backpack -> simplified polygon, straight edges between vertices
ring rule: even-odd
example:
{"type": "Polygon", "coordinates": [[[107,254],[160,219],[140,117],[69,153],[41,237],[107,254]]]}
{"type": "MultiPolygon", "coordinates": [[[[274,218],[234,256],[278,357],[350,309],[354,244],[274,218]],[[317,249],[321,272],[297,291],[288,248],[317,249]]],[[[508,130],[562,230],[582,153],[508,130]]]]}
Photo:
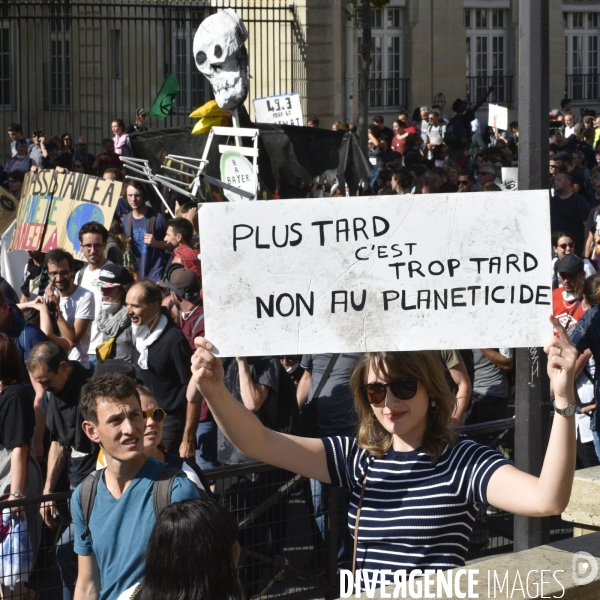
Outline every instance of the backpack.
{"type": "MultiPolygon", "coordinates": [[[[123,231],[126,238],[132,238],[133,233],[132,230],[132,221],[133,217],[131,212],[125,214],[122,221],[123,231]]],[[[156,220],[156,216],[152,216],[147,220],[146,229],[146,233],[154,233],[155,222],[156,220]]]]}
{"type": "Polygon", "coordinates": [[[461,115],[455,114],[450,120],[447,125],[443,140],[445,144],[451,148],[464,148],[470,145],[471,137],[465,128],[461,115]]]}
{"type": "MultiPolygon", "coordinates": [[[[164,508],[171,504],[171,493],[173,481],[176,477],[181,475],[185,476],[184,471],[164,462],[157,475],[153,485],[152,494],[154,513],[157,519],[164,508]]],[[[90,534],[89,525],[96,496],[98,483],[105,469],[100,469],[92,472],[84,479],[81,488],[80,501],[85,528],[81,539],[86,539],[90,534]]],[[[211,499],[206,491],[197,488],[202,499],[211,499]]]]}

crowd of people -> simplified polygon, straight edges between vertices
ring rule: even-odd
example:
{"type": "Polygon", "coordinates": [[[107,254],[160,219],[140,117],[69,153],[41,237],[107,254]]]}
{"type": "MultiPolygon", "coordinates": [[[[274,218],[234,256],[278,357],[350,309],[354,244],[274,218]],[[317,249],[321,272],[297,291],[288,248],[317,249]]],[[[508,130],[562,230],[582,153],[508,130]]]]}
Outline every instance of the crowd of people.
{"type": "MultiPolygon", "coordinates": [[[[177,218],[168,219],[152,206],[143,183],[125,178],[119,156],[129,152],[128,134],[144,130],[145,109],[138,109],[134,126],[116,119],[99,155],[88,154],[87,140],[66,135],[46,139],[42,129],[25,138],[18,123],[9,127],[12,155],[0,177],[14,197],[20,198],[25,173],[33,168],[57,168],[93,174],[122,183],[122,194],[109,229],[92,220],[78,232],[83,263],[64,250],[30,251],[22,281],[14,287],[0,277],[0,457],[5,465],[0,492],[10,500],[56,492],[64,479],[73,492],[69,514],[52,502],[44,503],[39,514],[15,505],[14,519],[28,519],[30,532],[39,531],[38,518],[61,535],[56,554],[65,599],[194,598],[251,598],[273,585],[273,564],[280,564],[286,532],[286,498],[272,501],[267,511],[240,530],[228,510],[249,512],[264,503],[288,481],[290,471],[305,476],[314,549],[323,548],[328,525],[322,483],[337,487],[338,569],[446,569],[464,564],[470,531],[480,502],[522,515],[537,516],[560,513],[568,500],[576,453],[581,467],[600,463],[600,440],[596,433],[594,360],[600,355],[597,247],[600,243],[600,173],[595,165],[596,122],[583,115],[578,123],[565,104],[562,129],[552,129],[550,148],[552,238],[555,336],[546,345],[557,414],[541,478],[519,472],[481,436],[474,441],[454,432],[458,426],[506,418],[513,395],[514,349],[496,348],[418,352],[215,358],[204,335],[204,313],[196,204],[177,205],[177,218]],[[203,470],[255,460],[272,464],[278,469],[208,482],[203,470]],[[272,562],[251,561],[239,546],[256,548],[272,562]],[[435,503],[420,483],[426,479],[438,495],[455,499],[435,503]],[[425,528],[419,520],[424,513],[432,520],[425,528]],[[456,519],[457,504],[468,506],[456,519]],[[576,412],[576,436],[570,407],[576,412]]],[[[482,128],[475,114],[485,97],[475,107],[456,99],[449,120],[438,105],[400,112],[391,129],[377,116],[368,133],[372,193],[385,194],[502,191],[501,167],[518,166],[518,122],[504,132],[482,128]]],[[[345,196],[338,181],[313,186],[313,195],[345,196]]],[[[356,133],[355,126],[339,121],[334,128],[356,133]]],[[[309,117],[309,126],[319,126],[318,117],[309,117]]]]}
{"type": "Polygon", "coordinates": [[[143,108],[136,110],[134,123],[126,126],[124,121],[119,118],[113,120],[111,124],[112,137],[108,136],[102,140],[102,147],[97,155],[90,153],[87,139],[82,136],[75,138],[70,133],[56,134],[47,136],[43,128],[32,130],[29,138],[23,134],[22,126],[18,123],[12,122],[8,125],[7,132],[10,139],[11,156],[0,172],[0,184],[10,183],[11,174],[28,173],[33,168],[53,169],[57,167],[75,172],[98,176],[102,176],[108,168],[121,168],[120,156],[131,156],[129,134],[148,130],[144,123],[149,111],[143,108]]]}

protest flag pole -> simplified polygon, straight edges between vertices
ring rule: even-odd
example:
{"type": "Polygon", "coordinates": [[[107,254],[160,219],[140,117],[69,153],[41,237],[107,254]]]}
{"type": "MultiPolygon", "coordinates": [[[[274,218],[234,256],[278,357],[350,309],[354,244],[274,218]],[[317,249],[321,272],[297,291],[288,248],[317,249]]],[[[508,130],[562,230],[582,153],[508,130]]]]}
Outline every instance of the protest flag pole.
{"type": "MultiPolygon", "coordinates": [[[[518,182],[519,190],[549,189],[549,177],[548,119],[549,111],[549,11],[548,0],[521,0],[519,4],[519,85],[518,98],[519,120],[519,161],[518,182]]],[[[549,382],[546,369],[546,356],[542,348],[518,348],[516,352],[516,411],[515,434],[515,462],[518,469],[537,476],[540,474],[550,429],[549,382]]],[[[514,516],[514,551],[520,551],[548,543],[550,535],[550,518],[535,518],[514,516]]]]}

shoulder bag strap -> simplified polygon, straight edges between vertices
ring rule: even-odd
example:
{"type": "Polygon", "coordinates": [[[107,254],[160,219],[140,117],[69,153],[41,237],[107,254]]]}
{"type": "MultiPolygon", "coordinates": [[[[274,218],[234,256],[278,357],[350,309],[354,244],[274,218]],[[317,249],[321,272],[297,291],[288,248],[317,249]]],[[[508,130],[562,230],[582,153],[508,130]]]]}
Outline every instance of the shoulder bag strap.
{"type": "Polygon", "coordinates": [[[366,486],[368,470],[369,465],[367,465],[367,469],[363,480],[362,485],[360,497],[357,509],[354,532],[353,552],[352,565],[352,570],[353,580],[355,575],[357,563],[357,550],[359,527],[359,523],[361,510],[366,486]]]}
{"type": "Polygon", "coordinates": [[[330,376],[334,366],[338,359],[340,355],[339,353],[337,354],[333,354],[319,383],[310,401],[311,402],[319,397],[319,396],[330,376]]]}

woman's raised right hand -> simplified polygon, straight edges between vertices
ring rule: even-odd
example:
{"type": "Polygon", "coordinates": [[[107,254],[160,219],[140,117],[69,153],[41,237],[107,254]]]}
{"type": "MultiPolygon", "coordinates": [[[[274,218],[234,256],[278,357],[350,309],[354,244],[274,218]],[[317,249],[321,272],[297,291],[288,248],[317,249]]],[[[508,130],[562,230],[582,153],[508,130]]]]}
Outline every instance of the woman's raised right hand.
{"type": "Polygon", "coordinates": [[[214,347],[205,337],[195,337],[195,344],[197,349],[192,357],[192,376],[197,387],[201,394],[209,399],[216,390],[223,385],[224,370],[221,360],[209,351],[214,347]]]}

